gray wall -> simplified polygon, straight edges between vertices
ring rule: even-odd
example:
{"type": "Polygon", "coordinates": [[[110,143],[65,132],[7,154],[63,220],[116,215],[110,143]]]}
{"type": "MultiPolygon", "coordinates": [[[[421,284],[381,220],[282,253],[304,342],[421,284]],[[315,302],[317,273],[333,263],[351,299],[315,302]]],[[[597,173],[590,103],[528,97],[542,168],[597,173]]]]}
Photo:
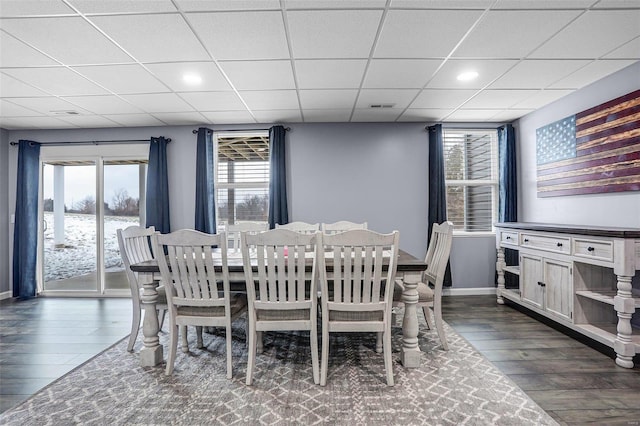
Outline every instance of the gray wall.
{"type": "Polygon", "coordinates": [[[10,287],[9,282],[9,207],[7,201],[9,197],[8,192],[9,169],[8,165],[9,149],[9,136],[7,131],[0,129],[0,294],[9,291],[10,287]]]}
{"type": "Polygon", "coordinates": [[[536,190],[536,156],[535,152],[536,142],[535,132],[537,128],[582,111],[636,90],[640,89],[640,61],[633,65],[561,99],[541,109],[522,118],[516,123],[519,155],[519,183],[520,187],[519,210],[520,221],[589,225],[596,226],[615,226],[640,228],[640,192],[629,192],[544,198],[538,198],[536,190]]]}

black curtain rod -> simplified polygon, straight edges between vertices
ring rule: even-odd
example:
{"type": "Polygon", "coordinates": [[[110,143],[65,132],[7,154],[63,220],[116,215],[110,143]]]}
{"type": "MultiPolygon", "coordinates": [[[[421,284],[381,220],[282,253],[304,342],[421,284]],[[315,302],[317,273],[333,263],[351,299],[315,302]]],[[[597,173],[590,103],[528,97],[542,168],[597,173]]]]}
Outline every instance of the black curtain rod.
{"type": "MultiPolygon", "coordinates": [[[[150,142],[150,139],[139,139],[137,140],[130,139],[126,140],[115,140],[93,141],[77,141],[55,142],[45,142],[40,145],[54,145],[54,146],[71,144],[78,145],[89,145],[112,144],[122,144],[134,142],[150,142]]],[[[13,142],[13,141],[9,144],[13,146],[18,145],[18,142],[13,142]]],[[[166,138],[167,142],[171,142],[171,138],[166,138]]]]}
{"type": "MultiPolygon", "coordinates": [[[[209,129],[215,132],[239,132],[258,131],[268,131],[271,129],[209,129]]],[[[198,133],[198,132],[197,128],[196,130],[192,130],[193,135],[198,133]]],[[[291,129],[290,127],[286,127],[284,131],[290,131],[291,129]]]]}

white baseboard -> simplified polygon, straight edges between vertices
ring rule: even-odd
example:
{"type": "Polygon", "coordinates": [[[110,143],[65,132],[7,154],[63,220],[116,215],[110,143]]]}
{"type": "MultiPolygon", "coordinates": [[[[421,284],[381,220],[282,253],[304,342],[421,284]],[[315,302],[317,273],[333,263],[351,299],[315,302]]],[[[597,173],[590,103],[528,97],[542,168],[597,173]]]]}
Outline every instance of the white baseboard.
{"type": "Polygon", "coordinates": [[[2,300],[7,299],[12,297],[12,291],[6,291],[1,293],[0,294],[0,300],[2,300]]]}
{"type": "Polygon", "coordinates": [[[477,288],[443,288],[443,296],[456,296],[479,295],[496,295],[496,287],[479,287],[477,288]]]}

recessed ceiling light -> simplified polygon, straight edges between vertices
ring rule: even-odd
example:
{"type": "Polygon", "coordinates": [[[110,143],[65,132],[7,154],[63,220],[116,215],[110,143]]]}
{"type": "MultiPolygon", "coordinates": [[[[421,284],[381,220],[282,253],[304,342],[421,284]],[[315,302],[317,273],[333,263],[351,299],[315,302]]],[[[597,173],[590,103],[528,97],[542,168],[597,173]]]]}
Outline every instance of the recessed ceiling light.
{"type": "Polygon", "coordinates": [[[202,79],[198,74],[192,73],[187,73],[183,75],[183,80],[186,84],[191,85],[197,85],[201,84],[202,80],[202,79]]]}
{"type": "Polygon", "coordinates": [[[474,71],[468,71],[462,73],[457,76],[457,80],[462,81],[469,81],[473,80],[478,77],[478,73],[474,71]]]}

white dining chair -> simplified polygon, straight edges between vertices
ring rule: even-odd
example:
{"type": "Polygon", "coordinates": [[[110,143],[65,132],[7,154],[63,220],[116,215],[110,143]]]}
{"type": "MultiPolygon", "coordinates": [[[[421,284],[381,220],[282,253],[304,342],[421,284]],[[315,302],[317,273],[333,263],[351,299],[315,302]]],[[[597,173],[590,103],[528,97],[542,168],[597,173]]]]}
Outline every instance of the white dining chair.
{"type": "MultiPolygon", "coordinates": [[[[137,226],[130,226],[124,229],[117,229],[116,231],[120,253],[123,261],[124,267],[129,284],[133,311],[131,329],[127,350],[132,352],[140,327],[142,306],[141,299],[142,288],[138,280],[137,274],[131,270],[130,265],[155,259],[151,251],[150,238],[155,232],[155,228],[152,226],[148,228],[137,226]]],[[[160,285],[157,290],[158,294],[156,309],[158,311],[159,329],[162,328],[167,307],[166,295],[164,286],[160,285]]]]}
{"type": "MultiPolygon", "coordinates": [[[[454,225],[450,222],[444,222],[440,224],[434,224],[433,226],[425,261],[427,268],[422,275],[422,280],[417,284],[418,299],[417,306],[421,307],[429,328],[433,329],[434,322],[440,340],[444,350],[449,350],[444,329],[442,315],[442,291],[445,272],[450,255],[454,225]],[[431,318],[430,309],[433,309],[433,322],[431,318]]],[[[402,297],[404,286],[401,280],[396,280],[393,301],[394,307],[403,306],[402,297]]]]}
{"type": "Polygon", "coordinates": [[[368,229],[368,225],[367,222],[359,223],[347,221],[340,221],[332,223],[321,223],[321,229],[324,234],[332,234],[345,231],[359,229],[368,229]]]}
{"type": "Polygon", "coordinates": [[[391,353],[391,312],[394,283],[397,265],[399,237],[398,231],[388,234],[381,234],[368,230],[353,230],[321,236],[325,256],[318,256],[321,291],[322,341],[320,385],[326,385],[330,342],[329,335],[333,332],[370,332],[381,333],[387,384],[393,386],[394,382],[391,353]],[[331,253],[331,265],[327,259],[327,253],[331,253]]]}
{"type": "Polygon", "coordinates": [[[306,234],[283,229],[276,229],[256,234],[251,234],[244,231],[241,235],[241,242],[247,294],[249,323],[248,336],[249,341],[246,384],[252,384],[258,340],[262,338],[262,333],[266,331],[309,331],[312,367],[314,383],[319,384],[319,370],[317,328],[317,277],[316,271],[318,246],[320,232],[313,234],[306,234]],[[307,268],[311,268],[310,279],[307,279],[307,268]]]}
{"type": "Polygon", "coordinates": [[[246,297],[241,294],[231,294],[230,289],[227,253],[227,233],[208,234],[193,230],[184,229],[167,234],[155,234],[152,238],[156,253],[166,252],[168,256],[158,256],[158,264],[163,281],[168,288],[167,297],[170,322],[170,335],[169,352],[166,368],[166,375],[172,375],[176,357],[179,328],[183,334],[186,330],[186,326],[192,325],[200,327],[225,327],[226,333],[227,379],[232,379],[232,343],[231,322],[246,309],[246,297]],[[219,254],[214,252],[214,246],[218,246],[219,254]],[[218,263],[220,271],[215,270],[218,263]]]}
{"type": "Polygon", "coordinates": [[[285,229],[290,230],[301,233],[307,233],[312,234],[320,230],[320,224],[318,223],[313,224],[305,222],[299,221],[291,222],[285,224],[276,224],[275,229],[285,229]]]}
{"type": "Polygon", "coordinates": [[[231,246],[229,249],[230,252],[237,253],[241,253],[240,242],[240,236],[241,232],[257,233],[265,231],[269,229],[269,226],[267,222],[246,221],[240,221],[233,224],[226,224],[225,229],[231,246]]]}

